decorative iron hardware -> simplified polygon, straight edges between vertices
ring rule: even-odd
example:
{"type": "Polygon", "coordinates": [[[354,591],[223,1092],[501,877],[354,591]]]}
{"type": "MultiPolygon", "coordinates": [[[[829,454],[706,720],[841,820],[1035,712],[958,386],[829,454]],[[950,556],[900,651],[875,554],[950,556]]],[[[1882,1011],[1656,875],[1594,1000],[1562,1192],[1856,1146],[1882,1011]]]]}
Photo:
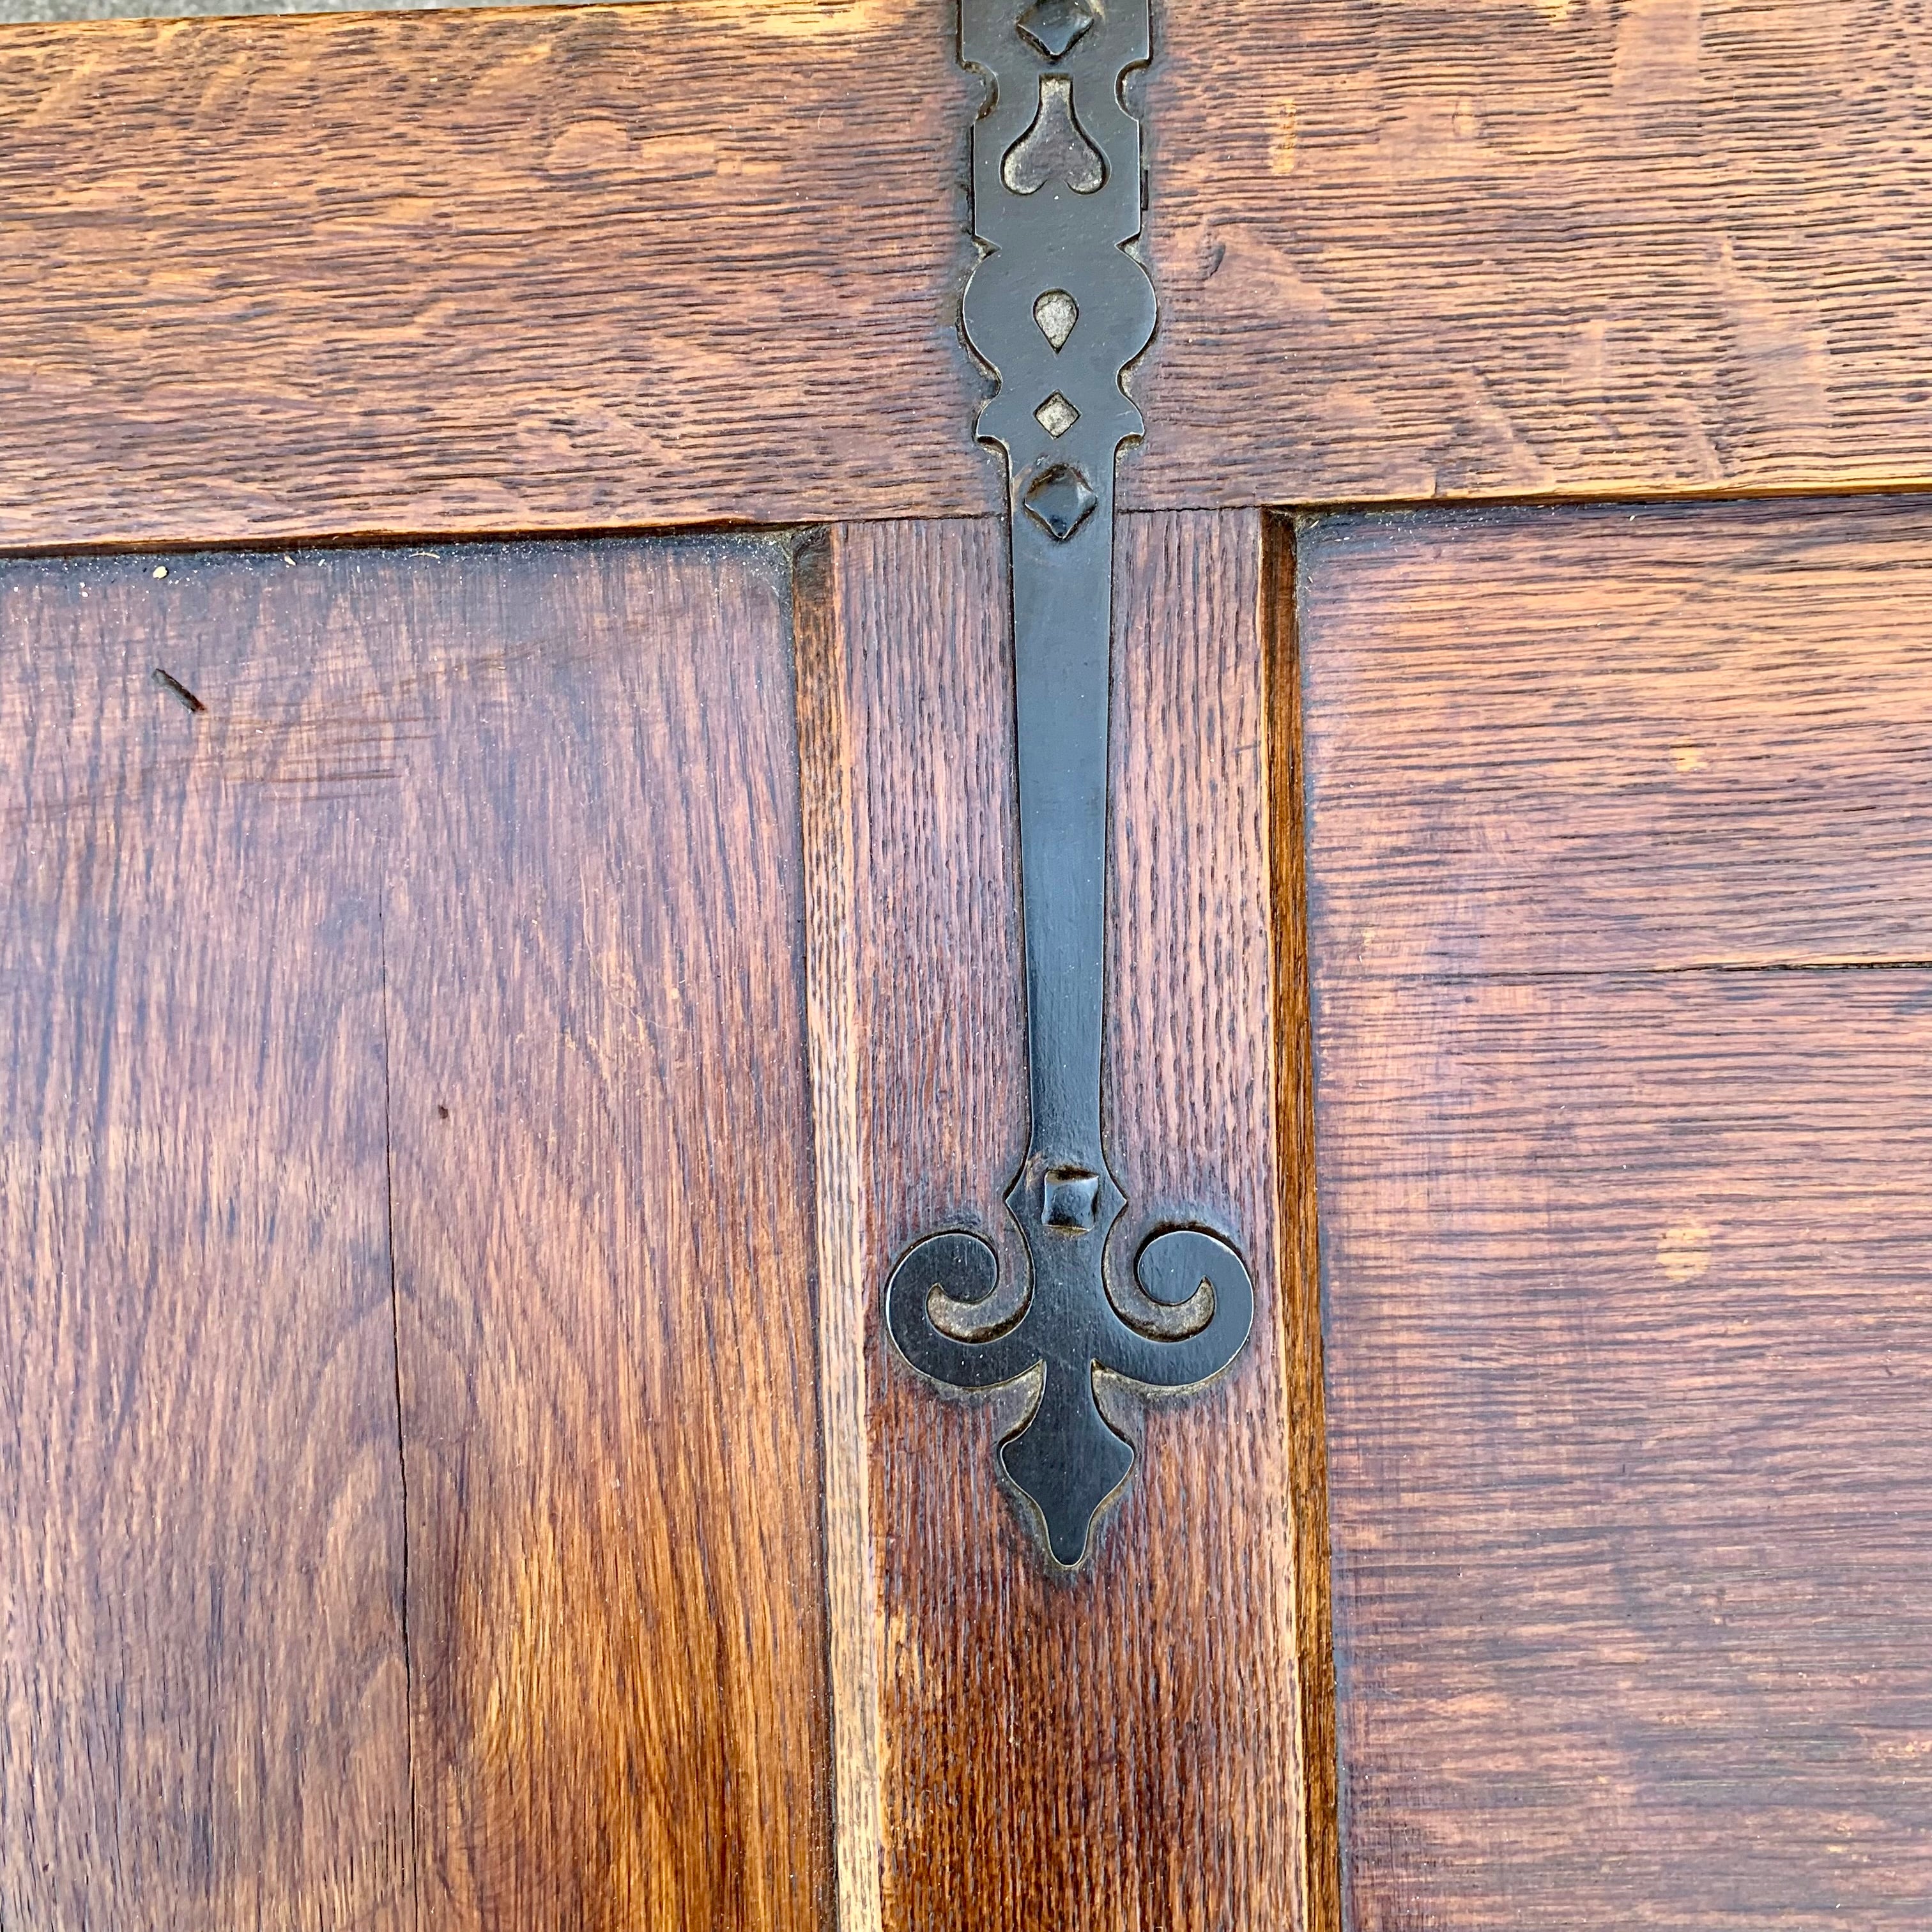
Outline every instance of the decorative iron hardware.
{"type": "Polygon", "coordinates": [[[1130,1472],[1134,1451],[1100,1413],[1095,1379],[1103,1374],[1151,1391],[1190,1389],[1225,1370],[1244,1345],[1252,1319],[1252,1284],[1235,1249],[1215,1234],[1182,1226],[1155,1232],[1139,1250],[1130,1283],[1107,1264],[1110,1233],[1126,1204],[1102,1146],[1102,1068],[1113,510],[1117,452],[1144,426],[1120,379],[1153,338],[1156,311],[1150,278],[1126,248],[1139,236],[1143,210],[1139,125],[1121,100],[1123,76],[1150,58],[1147,0],[962,0],[962,62],[989,75],[996,92],[973,134],[973,226],[986,250],[964,298],[967,338],[1000,381],[976,427],[1007,458],[1031,1133],[1028,1154],[1005,1200],[1026,1249],[1031,1275],[1016,1314],[986,1334],[969,1326],[998,1288],[999,1260],[988,1242],[964,1230],[929,1235],[902,1256],[886,1285],[887,1327],[906,1361],[935,1383],[983,1391],[1039,1374],[1038,1399],[999,1451],[1007,1477],[1040,1510],[1052,1558],[1070,1569],[1084,1559],[1094,1516],[1130,1472]]]}

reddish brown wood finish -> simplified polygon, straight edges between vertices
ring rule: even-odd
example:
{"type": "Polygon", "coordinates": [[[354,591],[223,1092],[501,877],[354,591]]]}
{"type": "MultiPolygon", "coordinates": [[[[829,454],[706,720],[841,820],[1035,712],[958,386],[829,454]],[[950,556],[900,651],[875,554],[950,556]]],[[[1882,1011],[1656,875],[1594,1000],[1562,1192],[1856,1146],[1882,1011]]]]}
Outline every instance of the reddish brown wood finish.
{"type": "MultiPolygon", "coordinates": [[[[877,1780],[883,1924],[908,1932],[1078,1923],[1270,1928],[1306,1924],[1306,1794],[1298,1685],[1298,1526],[1282,1300],[1296,1286],[1294,1240],[1282,1222],[1276,1069],[1270,1044],[1274,904],[1268,838],[1270,721],[1262,656],[1262,520],[1248,516],[1127,518],[1120,537],[1108,1095],[1112,1156],[1132,1202],[1126,1238],[1163,1216],[1197,1216],[1235,1235],[1255,1268],[1261,1303],[1251,1344],[1222,1385],[1179,1405],[1121,1412],[1142,1458],[1080,1582],[1057,1582],[994,1477],[999,1407],[945,1400],[904,1369],[874,1320],[863,1361],[874,1462],[868,1508],[878,1622],[877,1780]]],[[[824,819],[808,864],[839,881],[818,906],[850,905],[849,949],[824,946],[814,1004],[822,1092],[838,1083],[828,1056],[848,1055],[859,1257],[846,1288],[872,1310],[896,1252],[920,1233],[964,1221],[1014,1246],[999,1199],[1023,1152],[1027,1128],[1013,850],[1010,692],[1000,526],[986,524],[851,526],[834,531],[825,579],[832,617],[806,633],[823,656],[806,670],[807,794],[846,778],[842,820],[824,819]]]]}
{"type": "MultiPolygon", "coordinates": [[[[0,28],[0,256],[11,299],[0,356],[0,545],[269,540],[363,533],[497,532],[987,512],[1001,491],[966,428],[983,383],[957,337],[958,298],[970,256],[962,180],[974,86],[956,66],[953,0],[777,0],[746,8],[660,0],[640,7],[0,28]]],[[[1932,190],[1918,162],[1920,21],[1891,0],[1462,0],[1366,11],[1355,0],[1172,0],[1144,88],[1150,170],[1146,244],[1164,307],[1155,350],[1132,378],[1150,433],[1123,470],[1124,501],[1145,508],[1547,494],[1690,494],[1926,484],[1932,473],[1922,319],[1932,301],[1932,190]]]]}
{"type": "Polygon", "coordinates": [[[1505,495],[1696,494],[1925,484],[1932,446],[1922,320],[1932,303],[1932,176],[1921,160],[1923,20],[1888,0],[1450,0],[1367,8],[1354,0],[1171,0],[1157,26],[1164,53],[1147,82],[1152,193],[1145,238],[1162,298],[1162,344],[1140,385],[1152,431],[1126,487],[1134,503],[1322,503],[1505,495]]]}
{"type": "Polygon", "coordinates": [[[1932,1540],[1928,1136],[1932,1092],[1926,749],[1932,744],[1932,513],[1918,502],[1325,520],[1304,529],[1300,611],[1307,713],[1310,901],[1343,1809],[1352,1925],[1541,1932],[1923,1924],[1931,1891],[1924,1766],[1932,1755],[1932,1628],[1922,1555],[1932,1540]]]}
{"type": "Polygon", "coordinates": [[[46,1929],[302,1924],[333,1932],[400,1932],[412,1922],[406,1694],[400,1606],[404,1558],[386,1226],[379,829],[367,814],[389,756],[359,652],[315,651],[330,602],[320,574],[255,562],[154,577],[146,560],[8,565],[0,582],[0,1924],[46,1929]],[[160,668],[206,705],[200,712],[154,677],[160,668]]]}
{"type": "Polygon", "coordinates": [[[832,1909],[824,1612],[788,548],[777,541],[173,558],[16,566],[0,573],[0,760],[14,851],[0,928],[7,1138],[0,1143],[8,1536],[0,1550],[7,1706],[0,1735],[0,1913],[10,1925],[405,1927],[472,1927],[823,1928],[832,1909]]]}
{"type": "Polygon", "coordinates": [[[417,1813],[429,1914],[453,1925],[815,1928],[826,1922],[830,1871],[808,1126],[800,1003],[800,880],[787,550],[776,542],[453,552],[409,584],[420,743],[399,788],[398,860],[387,914],[400,1346],[409,1486],[417,1813]]]}
{"type": "Polygon", "coordinates": [[[1309,1932],[1342,1932],[1324,1365],[1319,1292],[1318,1211],[1310,992],[1302,705],[1295,604],[1296,554],[1290,520],[1271,515],[1263,524],[1261,619],[1268,698],[1271,856],[1274,878],[1273,1040],[1278,1094],[1278,1188],[1286,1250],[1282,1274],[1284,1371],[1290,1414],[1289,1467],[1294,1501],[1298,1670],[1309,1932]]]}
{"type": "Polygon", "coordinates": [[[968,429],[977,382],[956,332],[957,290],[970,257],[956,173],[973,100],[942,0],[900,9],[786,0],[743,8],[658,0],[649,6],[0,27],[0,260],[15,297],[0,356],[0,400],[11,426],[0,454],[0,544],[270,541],[320,535],[528,532],[991,508],[994,472],[968,429]]]}

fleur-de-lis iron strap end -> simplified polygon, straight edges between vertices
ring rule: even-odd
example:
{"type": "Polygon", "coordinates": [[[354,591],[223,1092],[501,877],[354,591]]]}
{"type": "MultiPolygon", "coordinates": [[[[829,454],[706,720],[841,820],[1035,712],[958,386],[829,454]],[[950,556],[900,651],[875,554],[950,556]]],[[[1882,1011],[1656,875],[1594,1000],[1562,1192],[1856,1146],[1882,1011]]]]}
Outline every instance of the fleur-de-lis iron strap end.
{"type": "Polygon", "coordinates": [[[984,1391],[1038,1376],[1038,1398],[999,1453],[1010,1483],[1038,1508],[1054,1562],[1070,1570],[1085,1560],[1095,1516],[1130,1474],[1134,1451],[1100,1413],[1096,1376],[1168,1392],[1196,1387],[1223,1371],[1244,1346],[1252,1320],[1252,1286],[1242,1258],[1224,1239],[1199,1228],[1170,1226],[1144,1241],[1129,1282],[1106,1263],[1111,1232],[1126,1205],[1102,1146],[1102,1072],[1113,512],[1116,454],[1144,425],[1120,378],[1154,337],[1156,297],[1148,272],[1126,250],[1142,225],[1140,128],[1120,98],[1123,76],[1150,58],[1147,0],[962,0],[962,60],[991,76],[996,92],[973,130],[973,226],[985,250],[964,297],[966,336],[1000,385],[978,417],[977,434],[1007,456],[1030,1122],[1028,1155],[1005,1197],[1030,1264],[1017,1313],[988,1333],[972,1333],[972,1315],[997,1292],[1000,1262],[988,1242],[964,1230],[930,1234],[898,1260],[885,1288],[887,1328],[905,1361],[936,1384],[984,1391]]]}

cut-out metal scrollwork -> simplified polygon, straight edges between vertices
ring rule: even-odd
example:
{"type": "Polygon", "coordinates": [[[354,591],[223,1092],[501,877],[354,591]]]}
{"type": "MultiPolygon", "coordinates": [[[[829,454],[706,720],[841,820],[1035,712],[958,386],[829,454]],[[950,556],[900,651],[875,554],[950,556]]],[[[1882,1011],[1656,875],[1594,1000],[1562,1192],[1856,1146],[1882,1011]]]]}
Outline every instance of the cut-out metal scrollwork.
{"type": "Polygon", "coordinates": [[[1110,1234],[1126,1204],[1102,1146],[1102,1070],[1113,507],[1117,452],[1144,426],[1120,379],[1152,340],[1156,316],[1151,280],[1128,250],[1142,223],[1140,128],[1120,97],[1124,75],[1149,58],[1148,0],[962,0],[962,60],[991,76],[996,92],[973,133],[974,227],[986,250],[964,298],[966,336],[1000,382],[976,430],[1007,456],[1031,1133],[1026,1162],[1005,1196],[1030,1266],[1016,1313],[988,1331],[971,1326],[998,1289],[999,1261],[988,1241],[964,1230],[931,1234],[901,1257],[886,1285],[887,1327],[905,1360],[934,1382],[980,1391],[1037,1378],[1036,1399],[1000,1451],[1006,1475],[1039,1510],[1053,1558],[1070,1568],[1085,1558],[1095,1515],[1129,1475],[1134,1451],[1100,1413],[1096,1376],[1162,1391],[1198,1386],[1226,1368],[1243,1346],[1252,1321],[1252,1284],[1239,1253],[1220,1236],[1190,1226],[1157,1230],[1141,1246],[1129,1282],[1108,1261],[1110,1234]]]}

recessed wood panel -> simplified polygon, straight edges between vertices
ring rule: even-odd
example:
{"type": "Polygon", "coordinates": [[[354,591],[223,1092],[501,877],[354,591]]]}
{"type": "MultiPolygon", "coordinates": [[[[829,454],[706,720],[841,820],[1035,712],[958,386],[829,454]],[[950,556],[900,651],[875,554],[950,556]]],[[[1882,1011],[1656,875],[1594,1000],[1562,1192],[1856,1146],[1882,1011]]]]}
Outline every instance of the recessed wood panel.
{"type": "Polygon", "coordinates": [[[916,1236],[962,1223],[1016,1246],[1000,1203],[1027,1139],[1004,536],[997,523],[836,530],[824,568],[825,618],[806,632],[805,770],[814,824],[815,1076],[856,1174],[839,1195],[846,1312],[826,1319],[847,1352],[845,1415],[867,1418],[869,1481],[846,1498],[866,1528],[834,1548],[856,1570],[842,1600],[871,1606],[872,1674],[853,1701],[842,1828],[875,1834],[876,1911],[893,1932],[1075,1924],[1273,1929],[1310,1923],[1298,1600],[1305,1556],[1290,1437],[1307,1419],[1292,1397],[1299,1236],[1282,1168],[1280,1076],[1270,1030],[1276,961],[1270,833],[1270,718],[1260,624],[1262,521],[1248,515],[1125,519],[1118,560],[1107,1083],[1110,1156],[1130,1199],[1126,1237],[1168,1216],[1204,1220],[1237,1239],[1256,1274],[1258,1312],[1248,1348],[1222,1383],[1179,1403],[1121,1408],[1139,1460],[1077,1581],[1059,1577],[997,1478],[994,1448],[1011,1407],[944,1399],[894,1356],[877,1314],[888,1266],[916,1236]]]}
{"type": "Polygon", "coordinates": [[[412,1857],[402,1592],[404,1559],[386,1220],[381,949],[380,791],[392,749],[361,651],[332,637],[315,579],[254,561],[214,572],[98,560],[0,567],[0,1923],[34,1928],[278,1924],[398,1932],[412,1922],[412,1857]]]}
{"type": "Polygon", "coordinates": [[[1311,940],[1342,1810],[1350,1925],[1588,1932],[1711,1927],[1918,1926],[1932,1898],[1922,1768],[1932,1749],[1932,1616],[1922,1585],[1932,1442],[1932,1234],[1924,1177],[1932,1101],[1932,981],[1921,962],[1929,907],[1918,795],[1932,638],[1932,518],[1911,503],[1322,521],[1304,527],[1300,556],[1311,940]]]}
{"type": "Polygon", "coordinates": [[[0,568],[0,802],[10,838],[0,922],[0,1232],[5,1538],[0,1540],[0,1919],[30,1926],[440,1925],[820,1928],[830,1923],[832,1830],[789,546],[748,540],[101,560],[0,568]]]}
{"type": "MultiPolygon", "coordinates": [[[[957,68],[952,0],[734,6],[661,0],[640,7],[0,28],[0,254],[14,296],[0,360],[0,544],[16,546],[526,531],[986,513],[1001,482],[969,426],[984,380],[958,338],[958,298],[971,259],[963,178],[975,83],[957,68]]],[[[1352,0],[1178,0],[1162,10],[1144,98],[1150,170],[1145,245],[1163,304],[1157,341],[1130,379],[1150,430],[1123,465],[1123,501],[1143,508],[1544,494],[1688,494],[1925,484],[1932,472],[1922,318],[1932,304],[1932,192],[1920,160],[1919,20],[1886,0],[1461,0],[1366,10],[1352,0]]]]}
{"type": "Polygon", "coordinates": [[[830,1922],[830,1834],[811,1182],[800,948],[802,911],[788,550],[748,542],[457,553],[416,565],[398,586],[398,614],[415,633],[416,752],[399,787],[398,854],[386,912],[400,1382],[408,1475],[416,1818],[430,1916],[454,1925],[817,1928],[830,1922]]]}

